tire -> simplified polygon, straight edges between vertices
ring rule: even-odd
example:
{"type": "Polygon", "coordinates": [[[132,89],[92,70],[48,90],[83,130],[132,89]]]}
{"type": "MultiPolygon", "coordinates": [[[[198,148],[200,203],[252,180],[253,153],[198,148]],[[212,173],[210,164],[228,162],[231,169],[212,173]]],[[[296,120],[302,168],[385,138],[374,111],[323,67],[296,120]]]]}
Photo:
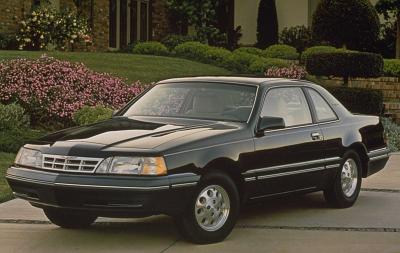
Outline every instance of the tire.
{"type": "Polygon", "coordinates": [[[324,190],[324,196],[326,200],[332,207],[341,208],[347,208],[353,206],[357,199],[361,188],[362,176],[362,170],[361,161],[358,154],[353,151],[349,151],[344,154],[342,163],[336,175],[333,183],[331,186],[324,190]]]}
{"type": "Polygon", "coordinates": [[[185,239],[191,242],[199,244],[208,244],[223,241],[230,233],[236,223],[240,207],[240,199],[236,185],[230,177],[222,173],[212,172],[203,176],[185,210],[181,216],[175,218],[175,222],[180,233],[185,239]]]}
{"type": "Polygon", "coordinates": [[[97,217],[89,214],[83,213],[79,213],[66,210],[52,209],[44,209],[44,212],[48,219],[54,224],[60,227],[70,229],[80,229],[89,227],[97,218],[97,217]]]}

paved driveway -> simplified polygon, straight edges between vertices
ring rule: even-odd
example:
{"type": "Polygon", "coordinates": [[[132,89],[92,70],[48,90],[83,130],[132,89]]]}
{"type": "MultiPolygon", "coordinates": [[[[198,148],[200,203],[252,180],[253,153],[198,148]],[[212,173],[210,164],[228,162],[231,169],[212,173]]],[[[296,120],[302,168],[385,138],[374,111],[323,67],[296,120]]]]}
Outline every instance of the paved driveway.
{"type": "Polygon", "coordinates": [[[50,224],[41,211],[20,200],[13,200],[0,205],[0,252],[56,253],[61,252],[183,252],[233,252],[308,252],[381,252],[400,253],[400,154],[393,154],[385,170],[363,181],[363,189],[355,206],[348,209],[331,209],[326,206],[321,193],[317,193],[271,201],[246,207],[242,214],[236,227],[226,241],[211,245],[192,245],[181,240],[176,231],[170,218],[163,216],[157,216],[141,219],[112,219],[100,218],[93,227],[87,230],[64,230],[50,224]]]}

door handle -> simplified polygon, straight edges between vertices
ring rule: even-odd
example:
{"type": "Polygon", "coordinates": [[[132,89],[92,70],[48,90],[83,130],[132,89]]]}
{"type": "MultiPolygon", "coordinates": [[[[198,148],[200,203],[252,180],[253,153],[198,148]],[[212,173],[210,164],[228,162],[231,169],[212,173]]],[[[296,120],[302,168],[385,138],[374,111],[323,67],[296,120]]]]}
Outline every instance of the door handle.
{"type": "Polygon", "coordinates": [[[316,132],[312,132],[314,133],[311,133],[311,136],[312,140],[320,140],[321,138],[321,137],[320,133],[316,132]]]}

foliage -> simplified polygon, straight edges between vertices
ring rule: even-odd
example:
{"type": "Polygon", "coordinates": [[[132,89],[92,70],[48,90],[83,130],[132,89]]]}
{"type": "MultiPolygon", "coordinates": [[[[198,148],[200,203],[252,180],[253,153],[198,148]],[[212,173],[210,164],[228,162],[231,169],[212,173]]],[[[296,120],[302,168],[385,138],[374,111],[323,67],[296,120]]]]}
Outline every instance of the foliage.
{"type": "Polygon", "coordinates": [[[0,33],[0,50],[6,49],[7,50],[16,49],[17,47],[17,43],[15,37],[15,35],[8,34],[4,34],[0,33]]]}
{"type": "Polygon", "coordinates": [[[294,47],[286,45],[282,45],[276,44],[278,45],[272,45],[265,49],[263,53],[263,56],[269,58],[276,58],[290,60],[297,60],[299,57],[299,55],[294,47]]]}
{"type": "Polygon", "coordinates": [[[206,55],[207,49],[208,51],[211,47],[205,44],[198,42],[186,42],[179,45],[175,48],[175,54],[178,56],[185,58],[202,62],[206,62],[207,60],[206,55]]]}
{"type": "Polygon", "coordinates": [[[29,116],[25,114],[25,110],[20,106],[14,103],[12,104],[5,105],[0,103],[0,131],[8,130],[25,128],[29,127],[29,116]]]}
{"type": "MultiPolygon", "coordinates": [[[[249,68],[252,63],[261,59],[262,60],[263,58],[255,54],[247,53],[246,51],[240,50],[235,50],[232,55],[231,60],[231,65],[229,69],[230,69],[238,73],[248,73],[250,72],[249,68]]],[[[258,50],[262,51],[259,49],[258,49],[258,50]]]]}
{"type": "Polygon", "coordinates": [[[276,8],[275,0],[261,0],[259,5],[257,23],[257,47],[264,49],[267,47],[278,43],[278,20],[276,8]]]}
{"type": "Polygon", "coordinates": [[[283,44],[289,45],[296,48],[297,52],[301,53],[302,52],[307,48],[311,46],[312,46],[312,35],[311,30],[307,27],[303,25],[302,26],[286,27],[283,29],[279,36],[279,42],[283,44]]]}
{"type": "Polygon", "coordinates": [[[168,35],[161,40],[162,45],[163,44],[171,51],[177,46],[185,42],[193,41],[197,41],[197,38],[194,36],[188,35],[184,35],[170,34],[172,35],[168,35]]]}
{"type": "Polygon", "coordinates": [[[75,43],[83,41],[87,43],[91,42],[90,32],[87,23],[85,19],[78,17],[76,13],[67,11],[59,12],[47,6],[42,6],[34,10],[23,20],[20,23],[20,28],[16,38],[19,44],[19,49],[27,49],[34,50],[45,49],[49,47],[55,47],[58,49],[65,50],[69,48],[72,48],[75,43]]]}
{"type": "Polygon", "coordinates": [[[31,122],[34,124],[45,121],[58,121],[68,123],[70,122],[74,113],[85,105],[96,105],[100,104],[114,108],[117,108],[123,105],[143,89],[139,81],[135,83],[131,86],[127,86],[122,79],[114,77],[105,73],[98,73],[89,69],[83,64],[57,60],[50,57],[44,56],[40,58],[32,60],[28,59],[17,59],[0,62],[0,102],[5,103],[10,103],[15,102],[21,105],[31,117],[31,122]]]}
{"type": "Polygon", "coordinates": [[[42,136],[43,134],[42,132],[34,130],[27,128],[23,129],[14,129],[10,130],[0,131],[0,151],[5,152],[7,152],[16,153],[22,145],[32,140],[34,140],[42,136]]]}
{"type": "Polygon", "coordinates": [[[140,42],[135,45],[132,52],[135,54],[139,54],[152,55],[164,56],[169,54],[169,52],[166,46],[165,46],[159,42],[154,41],[151,41],[147,42],[140,42]]]}
{"type": "Polygon", "coordinates": [[[10,199],[12,199],[13,196],[12,191],[6,181],[5,177],[6,171],[8,168],[13,162],[15,158],[15,154],[9,153],[4,153],[0,152],[0,203],[6,201],[10,199]]]}
{"type": "Polygon", "coordinates": [[[73,114],[73,121],[78,125],[86,125],[94,123],[111,118],[113,113],[113,109],[105,107],[105,106],[100,105],[98,106],[84,106],[73,114]]]}
{"type": "Polygon", "coordinates": [[[386,20],[390,22],[391,18],[395,18],[394,26],[394,30],[396,30],[396,34],[395,36],[397,37],[395,49],[397,58],[400,58],[400,0],[379,0],[375,6],[377,10],[380,14],[383,14],[386,20]]]}
{"type": "Polygon", "coordinates": [[[319,53],[308,56],[306,63],[306,69],[311,74],[319,76],[336,76],[344,78],[344,84],[347,85],[348,77],[378,77],[382,75],[383,69],[383,59],[381,55],[372,53],[338,50],[339,51],[328,53],[319,53]]]}
{"type": "Polygon", "coordinates": [[[230,68],[230,60],[232,56],[232,52],[226,49],[222,48],[214,47],[210,47],[206,52],[204,61],[205,63],[209,63],[217,66],[230,68]]]}
{"type": "Polygon", "coordinates": [[[240,26],[238,26],[234,29],[232,29],[228,31],[227,38],[227,47],[229,50],[233,50],[238,48],[239,46],[239,42],[242,36],[243,36],[242,31],[242,27],[240,26]]]}
{"type": "Polygon", "coordinates": [[[260,58],[250,64],[249,68],[249,72],[252,73],[261,75],[265,73],[265,69],[266,70],[273,67],[278,67],[280,68],[285,67],[289,67],[290,64],[286,61],[281,59],[271,58],[266,58],[260,57],[260,58]]]}
{"type": "Polygon", "coordinates": [[[382,91],[378,90],[365,89],[361,88],[337,87],[326,87],[330,93],[334,96],[350,111],[354,113],[366,114],[375,115],[381,115],[383,110],[383,96],[382,91]]]}
{"type": "Polygon", "coordinates": [[[290,65],[292,66],[280,68],[276,67],[272,67],[266,70],[265,75],[267,77],[280,78],[299,79],[303,79],[305,78],[307,73],[304,67],[294,64],[290,65]]]}
{"type": "Polygon", "coordinates": [[[384,62],[384,66],[383,70],[384,76],[388,76],[399,77],[400,79],[400,59],[385,59],[384,62]]]}
{"type": "Polygon", "coordinates": [[[313,47],[307,48],[301,55],[301,63],[305,64],[308,57],[311,55],[319,53],[323,53],[334,52],[338,50],[334,47],[330,46],[315,46],[313,47]]]}
{"type": "Polygon", "coordinates": [[[393,152],[397,152],[400,151],[400,126],[393,122],[391,119],[382,117],[381,120],[382,123],[384,127],[385,134],[387,135],[388,139],[388,145],[389,149],[393,152]]]}
{"type": "Polygon", "coordinates": [[[322,0],[319,4],[313,16],[312,28],[313,38],[319,41],[327,41],[338,47],[344,47],[351,49],[364,51],[373,48],[379,36],[379,18],[376,11],[369,0],[322,0]]]}
{"type": "Polygon", "coordinates": [[[218,45],[221,43],[226,44],[226,34],[221,33],[221,31],[216,27],[217,15],[216,11],[218,7],[224,0],[204,0],[200,1],[196,0],[166,0],[167,6],[173,16],[178,16],[182,20],[190,25],[194,26],[196,31],[197,37],[200,41],[207,42],[212,45],[218,45]]]}
{"type": "Polygon", "coordinates": [[[380,35],[379,39],[377,43],[377,47],[375,51],[379,53],[385,58],[395,58],[396,56],[396,50],[397,28],[397,22],[392,22],[394,21],[390,20],[381,25],[380,34],[380,35]]]}
{"type": "Polygon", "coordinates": [[[260,49],[255,47],[241,47],[237,49],[233,52],[241,52],[255,55],[260,56],[262,56],[263,50],[260,49]]]}

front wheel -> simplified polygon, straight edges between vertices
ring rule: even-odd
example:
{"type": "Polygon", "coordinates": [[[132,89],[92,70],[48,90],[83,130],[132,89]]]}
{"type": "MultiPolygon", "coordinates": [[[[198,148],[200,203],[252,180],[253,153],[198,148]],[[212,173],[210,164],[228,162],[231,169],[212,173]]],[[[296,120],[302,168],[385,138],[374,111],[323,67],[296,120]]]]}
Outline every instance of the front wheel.
{"type": "Polygon", "coordinates": [[[66,210],[52,209],[44,209],[44,212],[48,219],[54,224],[58,226],[63,228],[74,229],[86,228],[90,226],[97,218],[97,217],[89,214],[83,213],[79,213],[66,210]]]}
{"type": "Polygon", "coordinates": [[[328,188],[324,190],[324,196],[326,200],[331,206],[339,208],[346,208],[352,206],[356,201],[358,197],[361,187],[362,176],[361,163],[359,156],[356,152],[350,151],[345,153],[341,166],[336,175],[335,180],[332,185],[328,188]]]}
{"type": "Polygon", "coordinates": [[[184,238],[195,243],[203,244],[219,242],[225,239],[231,232],[236,222],[239,211],[239,195],[235,184],[229,176],[221,173],[210,173],[201,180],[193,197],[182,216],[174,218],[179,231],[184,238]]]}

